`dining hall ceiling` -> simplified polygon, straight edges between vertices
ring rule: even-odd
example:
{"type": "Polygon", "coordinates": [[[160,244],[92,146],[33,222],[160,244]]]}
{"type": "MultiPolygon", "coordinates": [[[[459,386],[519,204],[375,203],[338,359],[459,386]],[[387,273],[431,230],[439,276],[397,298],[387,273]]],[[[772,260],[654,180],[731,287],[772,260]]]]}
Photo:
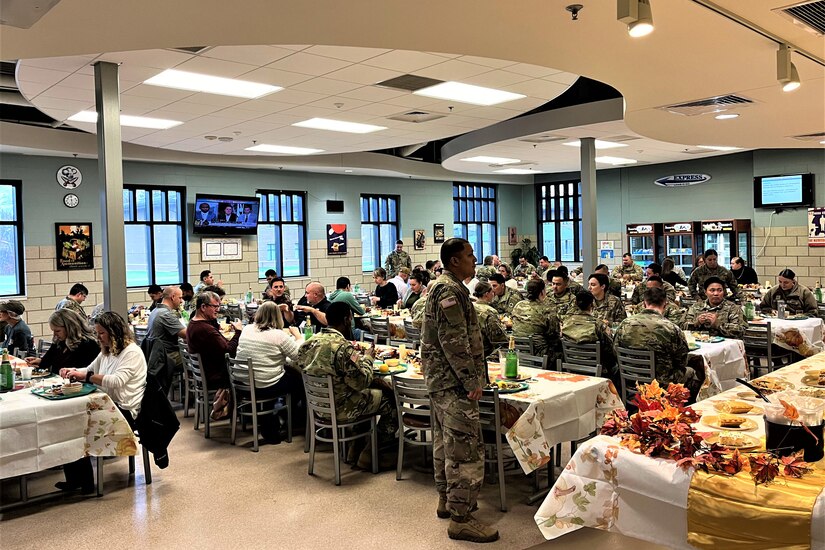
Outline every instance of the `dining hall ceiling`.
{"type": "MultiPolygon", "coordinates": [[[[257,167],[270,166],[332,172],[360,169],[363,173],[422,173],[445,178],[455,171],[499,181],[527,182],[529,178],[497,175],[503,164],[462,162],[468,156],[507,157],[533,173],[578,171],[579,149],[565,144],[588,136],[625,145],[603,154],[636,160],[638,164],[669,162],[725,153],[697,146],[724,146],[745,149],[823,147],[815,136],[825,130],[825,39],[780,10],[792,3],[773,0],[726,1],[650,0],[656,30],[644,38],[632,39],[616,14],[616,1],[586,1],[574,22],[565,2],[551,0],[505,3],[495,0],[408,3],[395,1],[342,3],[323,0],[294,3],[250,0],[241,4],[186,0],[171,3],[152,0],[134,3],[93,0],[60,0],[28,28],[0,26],[0,58],[16,63],[15,83],[24,99],[60,125],[94,133],[94,124],[65,120],[79,111],[94,110],[93,61],[119,62],[122,114],[179,120],[183,124],[165,131],[123,127],[124,158],[257,167]],[[285,89],[251,100],[151,86],[143,82],[168,68],[276,85],[285,89]],[[524,97],[489,107],[426,97],[380,83],[400,77],[452,81],[509,91],[524,97]],[[579,75],[618,89],[625,103],[595,117],[588,105],[547,109],[573,93],[579,75]],[[793,93],[783,93],[777,81],[776,38],[789,43],[803,85],[793,93]],[[371,134],[348,134],[293,126],[314,116],[386,127],[371,134]],[[747,100],[724,107],[737,119],[716,121],[714,112],[699,114],[672,106],[729,95],[747,100]],[[321,149],[320,155],[292,156],[252,153],[245,148],[262,143],[321,149]],[[442,164],[438,171],[414,161],[379,159],[378,150],[412,158],[426,153],[442,164]]],[[[95,154],[95,136],[1,122],[0,151],[95,154]]],[[[815,12],[823,2],[809,2],[803,8],[815,12]]]]}

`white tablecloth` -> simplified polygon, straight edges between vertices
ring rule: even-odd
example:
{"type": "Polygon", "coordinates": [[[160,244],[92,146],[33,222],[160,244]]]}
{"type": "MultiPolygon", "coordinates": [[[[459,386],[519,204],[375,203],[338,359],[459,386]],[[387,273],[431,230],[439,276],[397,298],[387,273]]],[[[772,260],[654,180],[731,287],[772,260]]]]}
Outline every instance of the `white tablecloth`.
{"type": "MultiPolygon", "coordinates": [[[[534,518],[545,539],[552,539],[586,526],[617,532],[672,548],[691,548],[687,542],[687,500],[692,470],[685,471],[676,466],[676,461],[652,458],[634,453],[620,446],[618,439],[606,436],[599,436],[581,445],[556,482],[534,518]]],[[[776,371],[771,376],[785,379],[798,385],[806,369],[825,368],[825,352],[816,356],[776,371]]],[[[825,492],[822,492],[814,505],[811,526],[811,548],[825,548],[825,492]]],[[[696,410],[712,410],[714,400],[734,398],[740,387],[731,389],[719,396],[696,404],[696,410]]],[[[749,416],[758,423],[758,429],[747,433],[756,437],[764,436],[764,425],[760,416],[749,416]]],[[[703,425],[700,431],[714,431],[703,425]]]]}
{"type": "Polygon", "coordinates": [[[137,440],[127,422],[108,395],[100,391],[84,396],[62,400],[52,401],[35,396],[27,389],[2,394],[0,404],[0,479],[32,473],[71,462],[85,456],[132,456],[136,454],[137,440]]]}
{"type": "Polygon", "coordinates": [[[700,392],[700,399],[714,395],[738,385],[734,378],[740,377],[749,378],[749,370],[746,363],[744,344],[742,340],[726,339],[724,341],[715,343],[698,343],[700,348],[689,353],[693,355],[697,355],[703,358],[706,369],[706,374],[710,380],[710,386],[706,392],[700,392]]]}
{"type": "MultiPolygon", "coordinates": [[[[759,321],[751,321],[751,323],[758,325],[770,321],[772,332],[789,328],[796,328],[807,338],[812,345],[822,347],[823,345],[823,326],[825,323],[821,318],[809,318],[797,320],[779,319],[771,317],[767,317],[759,321]]],[[[777,340],[774,338],[775,343],[787,349],[794,349],[777,340]]]]}

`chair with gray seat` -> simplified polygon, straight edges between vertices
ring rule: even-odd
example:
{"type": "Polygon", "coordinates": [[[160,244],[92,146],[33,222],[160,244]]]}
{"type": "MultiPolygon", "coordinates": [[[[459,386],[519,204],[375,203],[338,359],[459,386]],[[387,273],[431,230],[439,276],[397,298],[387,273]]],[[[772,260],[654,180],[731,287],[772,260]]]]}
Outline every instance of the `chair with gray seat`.
{"type": "Polygon", "coordinates": [[[771,322],[763,323],[749,323],[742,339],[744,343],[747,363],[753,378],[760,376],[760,371],[766,371],[762,374],[768,374],[779,368],[789,365],[793,359],[790,351],[773,344],[774,339],[771,322]]]}
{"type": "Polygon", "coordinates": [[[375,337],[375,342],[378,343],[382,339],[384,344],[388,343],[390,338],[389,323],[389,319],[385,317],[370,317],[370,331],[375,337]]]}
{"type": "Polygon", "coordinates": [[[600,353],[601,355],[599,343],[585,344],[578,344],[562,338],[563,358],[559,365],[560,372],[567,372],[589,376],[598,377],[602,377],[602,367],[600,353]]]}
{"type": "Polygon", "coordinates": [[[407,339],[415,341],[420,341],[421,335],[420,328],[416,328],[413,324],[411,318],[404,318],[404,326],[407,337],[407,339]]]}
{"type": "Polygon", "coordinates": [[[181,348],[185,368],[189,369],[190,388],[194,395],[194,404],[195,414],[194,429],[199,430],[201,418],[203,420],[204,426],[204,437],[208,439],[212,436],[210,432],[211,424],[211,414],[212,402],[216,394],[216,390],[210,390],[208,386],[208,381],[203,370],[201,358],[199,354],[195,353],[189,353],[187,349],[181,348]]]}
{"type": "Polygon", "coordinates": [[[432,433],[433,426],[432,417],[432,408],[428,390],[423,379],[405,378],[394,374],[391,378],[398,414],[400,431],[396,479],[401,481],[405,445],[420,446],[424,452],[425,462],[428,455],[426,448],[433,446],[432,433]]]}
{"type": "Polygon", "coordinates": [[[632,402],[637,392],[636,388],[637,384],[648,384],[656,377],[655,364],[655,355],[653,350],[642,350],[620,347],[616,347],[617,360],[621,381],[621,396],[626,406],[632,402]]]}
{"type": "Polygon", "coordinates": [[[493,471],[498,482],[500,497],[500,509],[503,513],[507,511],[505,480],[505,461],[512,463],[516,458],[505,458],[505,447],[503,443],[504,434],[501,427],[500,401],[498,387],[494,386],[491,391],[486,391],[479,401],[479,420],[481,425],[485,451],[485,467],[489,464],[494,466],[493,471]]]}
{"type": "MultiPolygon", "coordinates": [[[[536,356],[525,353],[519,353],[518,355],[520,367],[529,367],[538,369],[547,370],[547,364],[548,360],[547,356],[536,356]]],[[[504,367],[502,364],[502,370],[504,367]]]]}

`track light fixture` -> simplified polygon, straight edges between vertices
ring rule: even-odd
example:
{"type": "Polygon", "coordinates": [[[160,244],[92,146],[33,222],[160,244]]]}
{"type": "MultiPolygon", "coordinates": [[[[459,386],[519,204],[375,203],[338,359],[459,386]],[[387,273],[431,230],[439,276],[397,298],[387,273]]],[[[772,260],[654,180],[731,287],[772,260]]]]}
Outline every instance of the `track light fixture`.
{"type": "Polygon", "coordinates": [[[654,30],[654,27],[651,8],[649,0],[617,0],[617,19],[622,22],[628,25],[628,34],[632,37],[636,38],[648,35],[654,30]]]}
{"type": "Polygon", "coordinates": [[[777,53],[777,79],[782,86],[783,92],[790,92],[795,90],[800,87],[801,83],[797,69],[791,60],[791,56],[792,50],[789,44],[784,43],[779,46],[777,53]]]}

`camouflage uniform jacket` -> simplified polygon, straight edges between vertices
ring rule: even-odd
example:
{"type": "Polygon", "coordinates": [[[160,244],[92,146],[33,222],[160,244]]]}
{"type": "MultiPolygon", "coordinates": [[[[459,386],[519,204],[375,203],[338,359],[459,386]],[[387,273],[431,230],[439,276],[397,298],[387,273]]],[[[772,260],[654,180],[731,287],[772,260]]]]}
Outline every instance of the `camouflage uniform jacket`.
{"type": "Polygon", "coordinates": [[[517,303],[512,312],[513,330],[513,335],[519,337],[529,337],[533,340],[534,354],[538,356],[545,355],[549,347],[554,347],[558,341],[560,332],[560,322],[552,305],[546,298],[543,302],[527,300],[523,300],[517,303]]]}
{"type": "Polygon", "coordinates": [[[600,344],[601,354],[601,364],[610,368],[615,365],[615,358],[613,348],[613,340],[602,320],[589,313],[577,312],[569,315],[563,320],[561,331],[561,338],[576,344],[589,344],[596,343],[600,344]]]}
{"type": "Polygon", "coordinates": [[[536,267],[528,263],[524,265],[518,263],[513,269],[513,276],[527,277],[536,271],[536,267]]]}
{"type": "Polygon", "coordinates": [[[730,301],[724,300],[717,306],[712,306],[706,301],[694,303],[685,315],[681,327],[686,330],[708,331],[711,336],[722,336],[728,338],[741,339],[748,326],[741,308],[730,301]],[[696,318],[703,312],[715,313],[718,317],[716,326],[696,323],[696,318]]]}
{"type": "Polygon", "coordinates": [[[541,266],[537,266],[536,269],[536,273],[539,278],[543,281],[547,282],[546,276],[549,271],[552,270],[552,266],[548,266],[547,268],[542,268],[541,266]]]}
{"type": "MultiPolygon", "coordinates": [[[[665,306],[664,314],[663,317],[681,328],[686,311],[679,306],[676,302],[668,301],[665,306]]],[[[645,309],[644,303],[636,304],[632,309],[632,315],[636,315],[646,310],[645,309]]]]}
{"type": "MultiPolygon", "coordinates": [[[[635,305],[641,303],[643,300],[643,294],[647,289],[644,283],[640,283],[635,286],[633,293],[631,297],[631,302],[635,305]]],[[[675,287],[666,281],[663,281],[663,289],[666,293],[668,301],[676,301],[676,292],[675,287]]]]}
{"type": "Polygon", "coordinates": [[[741,300],[741,291],[733,274],[727,269],[719,265],[714,269],[710,269],[707,265],[703,265],[693,270],[688,283],[689,295],[705,299],[704,282],[709,278],[713,276],[720,278],[728,289],[732,292],[734,299],[741,300]]]}
{"type": "Polygon", "coordinates": [[[505,287],[504,295],[499,296],[495,296],[490,305],[500,313],[509,315],[512,311],[515,305],[523,299],[519,292],[509,287],[505,287]]]}
{"type": "Polygon", "coordinates": [[[481,388],[486,380],[486,364],[484,359],[482,338],[475,310],[471,303],[468,291],[461,281],[449,271],[445,271],[437,280],[435,285],[428,291],[421,334],[421,357],[426,384],[430,393],[439,392],[450,389],[461,388],[468,392],[481,388]]]}
{"type": "Polygon", "coordinates": [[[689,349],[683,333],[680,328],[660,315],[655,310],[645,309],[638,314],[623,321],[618,328],[614,337],[614,348],[621,347],[642,350],[654,350],[654,355],[656,378],[661,386],[670,383],[684,383],[686,379],[687,358],[689,349]]]}
{"type": "Polygon", "coordinates": [[[325,327],[317,334],[301,345],[295,365],[308,374],[314,376],[332,376],[336,415],[338,419],[343,421],[355,419],[362,415],[364,411],[377,409],[377,404],[372,401],[380,398],[380,392],[370,392],[369,387],[373,378],[373,357],[363,354],[337,330],[325,327]]]}
{"type": "Polygon", "coordinates": [[[797,283],[790,291],[783,291],[779,285],[772,287],[764,296],[759,306],[761,310],[776,310],[778,307],[777,300],[784,300],[786,304],[786,310],[792,314],[798,314],[803,313],[812,316],[817,316],[818,308],[816,299],[811,291],[806,287],[802,286],[797,283]]]}
{"type": "Polygon", "coordinates": [[[610,279],[608,290],[609,293],[621,299],[622,297],[622,283],[618,280],[614,279],[610,279]]]}
{"type": "Polygon", "coordinates": [[[485,357],[489,356],[499,347],[506,346],[508,342],[508,338],[504,328],[498,317],[498,313],[493,307],[486,303],[477,301],[472,303],[476,312],[482,337],[485,357]]]}
{"type": "Polygon", "coordinates": [[[407,252],[402,250],[400,251],[393,250],[387,257],[385,263],[385,269],[387,273],[387,278],[388,280],[396,276],[402,267],[406,267],[412,269],[411,259],[407,252]]]}
{"type": "Polygon", "coordinates": [[[578,293],[584,290],[584,287],[579,283],[571,278],[568,278],[568,284],[567,288],[574,297],[578,293]]]}
{"type": "Polygon", "coordinates": [[[79,314],[83,319],[87,319],[87,316],[81,304],[74,300],[68,297],[67,297],[56,304],[55,311],[62,309],[69,309],[79,314]]]}
{"type": "Polygon", "coordinates": [[[605,297],[602,301],[594,300],[594,307],[592,315],[601,321],[605,321],[609,324],[617,323],[623,321],[627,316],[626,311],[621,300],[611,294],[605,293],[605,297]]]}
{"type": "Polygon", "coordinates": [[[425,307],[428,294],[426,294],[415,302],[410,310],[411,322],[414,327],[420,329],[422,325],[425,307]]]}
{"type": "Polygon", "coordinates": [[[552,291],[547,294],[547,300],[555,309],[558,317],[561,319],[570,312],[579,311],[575,304],[575,297],[568,287],[561,295],[557,295],[552,291]]]}
{"type": "Polygon", "coordinates": [[[638,264],[634,263],[627,267],[621,264],[615,267],[611,273],[611,278],[616,279],[622,279],[626,275],[628,275],[632,281],[638,282],[643,279],[643,270],[638,264]]]}
{"type": "Polygon", "coordinates": [[[496,269],[491,265],[483,265],[476,268],[476,277],[480,280],[488,280],[493,274],[497,273],[496,269]]]}

